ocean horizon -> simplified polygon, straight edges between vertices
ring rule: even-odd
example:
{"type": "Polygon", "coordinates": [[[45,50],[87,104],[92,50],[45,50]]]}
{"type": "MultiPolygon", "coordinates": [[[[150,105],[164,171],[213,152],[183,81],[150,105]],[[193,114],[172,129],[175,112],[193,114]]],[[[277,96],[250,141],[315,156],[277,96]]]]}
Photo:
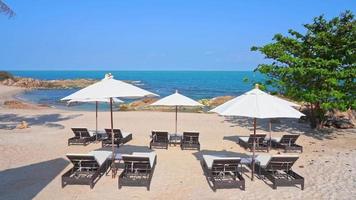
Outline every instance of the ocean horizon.
{"type": "MultiPolygon", "coordinates": [[[[99,80],[103,78],[106,73],[112,73],[116,79],[128,81],[137,86],[155,93],[163,97],[171,94],[176,90],[183,94],[196,100],[204,99],[208,99],[220,96],[237,96],[253,88],[253,83],[263,81],[263,75],[257,72],[249,71],[164,71],[160,70],[142,71],[129,71],[122,70],[118,71],[112,70],[89,71],[79,70],[75,71],[59,70],[52,71],[46,70],[36,70],[16,71],[8,71],[17,77],[26,77],[44,80],[80,79],[95,79],[99,80]],[[250,81],[245,81],[246,78],[250,81]]],[[[78,90],[73,88],[74,89],[36,89],[27,91],[18,95],[17,98],[34,103],[45,104],[54,107],[68,109],[65,103],[60,101],[60,99],[78,90]]],[[[93,106],[83,105],[70,107],[70,109],[92,109],[93,106]]],[[[133,101],[129,99],[123,99],[127,102],[133,101]]],[[[104,105],[102,107],[108,107],[104,105]]]]}

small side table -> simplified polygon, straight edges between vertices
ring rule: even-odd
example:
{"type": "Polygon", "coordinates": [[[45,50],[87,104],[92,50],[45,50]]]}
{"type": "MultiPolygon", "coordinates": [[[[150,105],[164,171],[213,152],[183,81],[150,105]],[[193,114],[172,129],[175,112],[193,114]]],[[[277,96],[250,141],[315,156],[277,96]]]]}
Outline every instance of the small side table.
{"type": "Polygon", "coordinates": [[[171,134],[169,134],[169,142],[170,146],[172,144],[174,144],[175,147],[176,145],[181,143],[182,137],[182,135],[181,134],[173,133],[171,134]]]}
{"type": "MultiPolygon", "coordinates": [[[[250,165],[252,170],[252,157],[247,157],[249,158],[242,158],[240,162],[241,164],[241,171],[242,169],[242,165],[248,166],[249,165],[250,165]]],[[[255,159],[255,164],[257,163],[261,163],[259,161],[255,159]]],[[[258,173],[259,177],[261,173],[260,168],[258,173]]]]}

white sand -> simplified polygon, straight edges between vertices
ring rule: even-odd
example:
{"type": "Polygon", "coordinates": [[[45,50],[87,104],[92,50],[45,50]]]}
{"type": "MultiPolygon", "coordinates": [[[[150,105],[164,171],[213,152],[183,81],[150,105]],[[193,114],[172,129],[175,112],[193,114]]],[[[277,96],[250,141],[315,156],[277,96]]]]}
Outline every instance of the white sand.
{"type": "MultiPolygon", "coordinates": [[[[195,130],[200,132],[201,152],[187,150],[182,152],[179,147],[170,146],[168,150],[154,150],[157,154],[157,163],[151,184],[151,190],[147,192],[145,187],[124,187],[118,190],[118,179],[112,179],[110,175],[102,177],[92,189],[85,185],[71,185],[61,188],[61,175],[73,166],[65,157],[65,153],[86,153],[101,147],[100,143],[89,144],[88,146],[67,146],[67,139],[72,136],[71,127],[87,127],[91,129],[95,129],[95,112],[66,111],[48,108],[36,110],[0,109],[0,199],[140,199],[311,199],[356,199],[356,134],[354,130],[343,132],[339,131],[322,139],[304,135],[300,136],[298,143],[304,146],[304,151],[293,168],[298,173],[306,179],[304,192],[297,187],[280,187],[274,191],[270,186],[270,182],[257,179],[250,181],[250,172],[246,171],[243,175],[246,181],[246,192],[238,189],[222,189],[215,192],[209,187],[200,165],[201,153],[226,151],[230,153],[251,154],[235,143],[236,135],[248,135],[252,127],[252,120],[239,119],[231,123],[214,114],[179,113],[178,127],[179,131],[188,130],[195,130]],[[10,129],[22,120],[27,121],[31,127],[24,130],[10,129]]],[[[150,130],[156,129],[174,131],[174,113],[162,112],[115,112],[114,117],[114,126],[133,133],[134,139],[128,143],[129,147],[148,147],[150,130]]],[[[274,135],[278,136],[284,133],[292,133],[311,134],[307,124],[300,124],[293,120],[281,120],[281,124],[274,124],[274,135]]],[[[109,112],[99,112],[99,127],[103,129],[109,127],[109,112]]],[[[268,129],[265,120],[259,127],[262,133],[268,129]]],[[[2,86],[0,86],[1,99],[9,98],[8,93],[4,95],[2,86]]],[[[274,150],[270,154],[278,153],[274,150]]]]}

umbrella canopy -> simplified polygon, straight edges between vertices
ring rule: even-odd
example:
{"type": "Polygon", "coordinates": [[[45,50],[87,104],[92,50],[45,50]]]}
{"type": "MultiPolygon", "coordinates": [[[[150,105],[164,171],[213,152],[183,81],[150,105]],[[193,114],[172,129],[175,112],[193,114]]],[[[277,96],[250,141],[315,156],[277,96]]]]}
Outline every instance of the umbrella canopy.
{"type": "MultiPolygon", "coordinates": [[[[256,85],[256,88],[237,97],[211,110],[210,112],[215,112],[221,115],[226,116],[235,116],[250,117],[254,119],[254,134],[256,134],[256,118],[299,118],[304,115],[304,114],[291,107],[293,103],[287,101],[271,95],[258,89],[258,85],[256,85]]],[[[254,173],[255,151],[255,139],[253,142],[252,170],[252,174],[251,178],[253,181],[254,173]]]]}
{"type": "Polygon", "coordinates": [[[114,98],[114,97],[121,98],[119,97],[128,98],[139,98],[147,96],[158,96],[158,95],[145,90],[125,82],[118,80],[114,79],[112,75],[107,75],[104,79],[98,82],[84,88],[68,96],[61,99],[61,100],[84,99],[97,99],[114,98]]]}
{"type": "MultiPolygon", "coordinates": [[[[113,112],[112,108],[113,98],[121,98],[119,97],[128,98],[139,98],[147,96],[158,96],[158,95],[135,86],[128,83],[122,82],[124,81],[115,80],[111,74],[106,74],[104,79],[98,82],[88,86],[68,96],[61,99],[62,100],[95,99],[109,99],[110,101],[111,128],[112,135],[114,135],[113,130],[113,112]]],[[[115,160],[114,137],[112,137],[112,162],[116,161],[115,160]]]]}
{"type": "MultiPolygon", "coordinates": [[[[95,99],[72,99],[68,101],[68,104],[81,102],[84,103],[89,103],[93,102],[91,103],[99,102],[110,103],[110,98],[99,98],[95,99]]],[[[113,103],[122,103],[125,102],[117,98],[113,98],[113,103]]]]}
{"type": "Polygon", "coordinates": [[[280,98],[271,95],[256,88],[239,96],[211,110],[210,112],[215,112],[221,115],[226,116],[239,116],[255,118],[299,118],[305,115],[291,107],[293,106],[298,105],[280,98]]]}
{"type": "Polygon", "coordinates": [[[165,97],[151,104],[151,105],[156,106],[203,106],[202,104],[190,98],[178,93],[177,89],[176,92],[173,94],[165,97]]]}
{"type": "Polygon", "coordinates": [[[178,106],[203,106],[202,104],[190,98],[178,93],[177,89],[176,92],[173,94],[165,97],[151,104],[153,106],[175,106],[176,115],[175,122],[175,133],[177,133],[177,118],[178,106]]]}

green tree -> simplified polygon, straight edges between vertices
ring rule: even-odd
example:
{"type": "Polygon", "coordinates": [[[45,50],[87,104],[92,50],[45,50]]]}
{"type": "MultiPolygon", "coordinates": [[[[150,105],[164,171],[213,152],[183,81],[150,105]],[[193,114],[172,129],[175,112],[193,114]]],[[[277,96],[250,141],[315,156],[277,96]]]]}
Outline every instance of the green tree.
{"type": "Polygon", "coordinates": [[[265,58],[272,60],[269,64],[259,64],[256,70],[267,76],[267,80],[265,84],[270,85],[278,89],[283,94],[295,100],[306,102],[310,105],[310,121],[313,128],[317,127],[324,120],[325,114],[328,110],[337,109],[341,110],[356,109],[356,22],[351,11],[347,11],[330,20],[326,20],[323,15],[315,18],[313,23],[303,25],[307,31],[304,34],[293,30],[288,31],[289,35],[276,34],[273,39],[273,42],[260,47],[252,47],[251,51],[258,51],[265,55],[265,58]]]}
{"type": "Polygon", "coordinates": [[[10,18],[14,16],[15,16],[15,12],[6,4],[5,5],[4,1],[0,0],[0,13],[4,13],[4,14],[9,16],[10,18]]]}

